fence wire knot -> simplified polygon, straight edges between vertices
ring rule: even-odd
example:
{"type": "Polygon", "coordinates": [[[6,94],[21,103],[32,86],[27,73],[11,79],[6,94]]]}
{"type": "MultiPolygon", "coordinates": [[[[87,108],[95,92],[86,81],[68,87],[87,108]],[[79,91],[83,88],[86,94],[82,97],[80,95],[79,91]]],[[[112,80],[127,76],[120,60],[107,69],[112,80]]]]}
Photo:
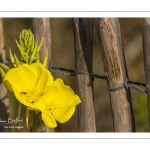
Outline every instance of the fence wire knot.
{"type": "MultiPolygon", "coordinates": [[[[123,85],[115,88],[108,88],[109,89],[109,91],[116,91],[116,90],[119,90],[123,88],[129,89],[128,88],[133,88],[139,91],[139,92],[146,93],[148,91],[141,88],[138,86],[137,85],[147,86],[145,84],[142,83],[139,83],[139,82],[134,82],[129,80],[129,78],[126,78],[123,85]],[[136,85],[136,84],[138,84],[136,85]]],[[[149,91],[150,91],[150,90],[149,91]]]]}

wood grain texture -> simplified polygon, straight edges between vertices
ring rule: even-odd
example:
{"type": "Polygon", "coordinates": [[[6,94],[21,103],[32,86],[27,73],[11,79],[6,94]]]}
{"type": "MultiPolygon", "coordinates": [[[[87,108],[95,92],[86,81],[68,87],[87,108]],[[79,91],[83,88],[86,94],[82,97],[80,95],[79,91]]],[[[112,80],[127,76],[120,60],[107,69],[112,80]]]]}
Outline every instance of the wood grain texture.
{"type": "MultiPolygon", "coordinates": [[[[5,120],[7,121],[9,116],[8,111],[9,111],[8,106],[9,108],[9,100],[7,95],[7,91],[2,82],[2,79],[0,75],[0,118],[1,120],[5,120]]],[[[0,20],[0,62],[3,63],[6,61],[4,46],[4,40],[3,25],[3,21],[1,17],[0,20]]],[[[2,125],[0,125],[0,132],[9,132],[9,129],[4,128],[4,126],[2,125]]]]}
{"type": "MultiPolygon", "coordinates": [[[[122,43],[121,36],[120,27],[118,19],[110,18],[105,18],[99,19],[99,17],[96,21],[98,35],[100,46],[104,67],[105,74],[107,77],[108,87],[111,88],[116,88],[123,85],[124,81],[128,77],[127,72],[122,43]]],[[[130,89],[126,89],[125,88],[115,91],[111,91],[109,92],[112,111],[113,117],[114,128],[115,132],[130,132],[135,131],[135,124],[133,111],[130,92],[130,89]]]]}
{"type": "MultiPolygon", "coordinates": [[[[51,39],[50,24],[50,19],[48,18],[33,18],[32,21],[33,33],[35,37],[35,40],[39,40],[37,41],[40,42],[43,36],[44,38],[44,40],[43,45],[40,51],[40,54],[41,62],[43,62],[46,52],[46,48],[48,49],[48,53],[49,57],[48,62],[47,68],[48,67],[51,60],[51,39]]],[[[54,132],[54,129],[49,128],[46,126],[44,126],[43,129],[44,131],[49,132],[54,132]]]]}
{"type": "Polygon", "coordinates": [[[42,37],[44,37],[44,41],[42,47],[40,51],[40,54],[41,62],[43,62],[45,56],[46,50],[47,48],[48,50],[49,60],[48,64],[50,63],[51,57],[51,38],[50,23],[50,19],[48,18],[33,18],[32,21],[33,32],[35,37],[35,40],[38,40],[39,43],[41,41],[42,37]]]}
{"type": "MultiPolygon", "coordinates": [[[[81,70],[85,71],[92,72],[92,44],[91,40],[92,40],[91,30],[91,26],[90,19],[86,18],[87,19],[81,18],[74,18],[73,21],[74,36],[75,52],[75,58],[76,70],[81,70]]],[[[87,75],[79,74],[81,75],[77,75],[78,88],[79,92],[79,96],[81,99],[81,103],[78,107],[79,117],[79,132],[96,132],[95,117],[93,98],[93,81],[91,77],[87,75]]]]}
{"type": "MultiPolygon", "coordinates": [[[[144,61],[145,74],[146,82],[146,88],[150,90],[150,18],[143,18],[142,23],[142,29],[143,45],[144,61]]],[[[149,127],[150,125],[150,91],[149,93],[148,91],[147,96],[148,111],[149,119],[149,127]]]]}

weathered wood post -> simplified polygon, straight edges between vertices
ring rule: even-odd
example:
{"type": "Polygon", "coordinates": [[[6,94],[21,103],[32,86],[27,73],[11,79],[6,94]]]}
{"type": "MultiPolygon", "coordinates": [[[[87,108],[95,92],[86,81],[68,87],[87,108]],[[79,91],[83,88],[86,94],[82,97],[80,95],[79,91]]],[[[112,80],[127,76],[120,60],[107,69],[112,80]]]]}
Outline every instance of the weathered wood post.
{"type": "Polygon", "coordinates": [[[32,21],[33,33],[35,37],[36,41],[37,39],[39,43],[40,42],[42,37],[44,37],[44,40],[43,45],[40,51],[40,56],[42,62],[45,56],[46,50],[47,49],[48,49],[48,53],[49,57],[48,62],[49,62],[48,64],[50,63],[51,57],[51,38],[50,23],[50,19],[48,18],[33,18],[32,21]]]}
{"type": "MultiPolygon", "coordinates": [[[[48,56],[49,54],[48,61],[48,65],[49,65],[51,58],[51,39],[50,24],[50,19],[48,18],[33,18],[32,21],[33,29],[33,33],[35,37],[35,39],[39,41],[40,42],[42,37],[44,37],[44,40],[43,45],[40,51],[40,56],[42,63],[44,58],[44,57],[46,53],[46,49],[48,49],[48,56]]],[[[45,125],[43,129],[47,132],[54,132],[54,129],[51,129],[46,126],[45,125]]]]}
{"type": "MultiPolygon", "coordinates": [[[[74,36],[75,50],[75,58],[76,70],[81,70],[89,72],[93,73],[92,72],[92,41],[91,28],[90,19],[86,18],[87,19],[81,18],[74,18],[73,21],[74,36]]],[[[79,131],[82,132],[96,132],[95,117],[94,109],[93,96],[93,81],[91,77],[87,75],[79,74],[81,75],[77,75],[78,87],[79,91],[79,95],[81,99],[81,104],[78,106],[79,110],[79,131]]]]}
{"type": "MultiPolygon", "coordinates": [[[[100,49],[102,56],[104,67],[105,74],[107,77],[108,86],[111,90],[118,87],[123,86],[124,82],[128,76],[127,73],[126,65],[125,60],[123,48],[121,36],[120,27],[118,19],[112,18],[97,18],[96,21],[98,35],[99,41],[101,47],[100,49]]],[[[135,131],[135,124],[133,111],[130,92],[130,89],[120,88],[122,89],[112,91],[110,90],[109,92],[110,98],[113,117],[114,128],[115,132],[130,132],[135,131]]]]}
{"type": "MultiPolygon", "coordinates": [[[[2,82],[2,79],[0,75],[0,118],[3,120],[7,120],[9,116],[8,112],[9,102],[7,94],[7,91],[2,82]]],[[[7,60],[6,59],[4,47],[4,40],[3,25],[3,21],[1,17],[0,19],[0,62],[3,63],[7,60]]],[[[7,132],[10,130],[6,128],[4,128],[4,125],[0,125],[0,132],[7,132]]]]}
{"type": "MultiPolygon", "coordinates": [[[[143,45],[144,61],[145,72],[146,82],[146,86],[147,90],[150,90],[150,22],[150,18],[143,18],[142,23],[142,31],[143,41],[143,45]]],[[[147,101],[148,107],[149,123],[149,127],[150,125],[150,91],[147,94],[147,101]]]]}

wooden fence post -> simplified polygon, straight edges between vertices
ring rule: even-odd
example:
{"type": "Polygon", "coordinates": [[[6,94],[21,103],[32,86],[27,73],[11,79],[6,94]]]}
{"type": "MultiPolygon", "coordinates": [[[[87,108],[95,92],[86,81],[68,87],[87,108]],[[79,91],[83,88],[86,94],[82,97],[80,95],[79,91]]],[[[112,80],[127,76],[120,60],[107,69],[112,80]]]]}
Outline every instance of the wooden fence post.
{"type": "MultiPolygon", "coordinates": [[[[76,66],[76,70],[81,70],[85,71],[93,73],[92,72],[92,39],[91,30],[90,19],[86,18],[87,19],[79,18],[74,18],[73,21],[74,36],[75,50],[75,56],[76,66]]],[[[81,99],[81,104],[78,106],[79,110],[79,131],[82,132],[96,132],[95,117],[93,99],[93,81],[91,77],[87,75],[79,74],[81,75],[77,75],[78,87],[79,91],[79,95],[81,99]]]]}
{"type": "MultiPolygon", "coordinates": [[[[0,118],[3,120],[7,120],[9,116],[8,112],[9,102],[7,94],[7,91],[2,82],[2,79],[0,75],[0,118]]],[[[4,40],[3,25],[3,21],[1,17],[0,19],[0,62],[2,63],[6,61],[6,58],[4,48],[4,40]]],[[[10,130],[6,128],[4,128],[4,125],[0,125],[0,132],[7,132],[10,130]]]]}
{"type": "MultiPolygon", "coordinates": [[[[112,89],[115,88],[122,86],[127,77],[128,77],[127,72],[122,43],[121,36],[120,27],[118,19],[112,18],[97,18],[96,21],[98,36],[101,48],[100,48],[103,60],[105,74],[107,77],[108,87],[112,89]]],[[[109,91],[110,98],[113,117],[114,128],[115,132],[130,132],[135,131],[135,124],[133,111],[131,97],[130,93],[130,89],[128,89],[122,88],[122,89],[114,91],[109,91]]]]}
{"type": "Polygon", "coordinates": [[[44,37],[44,40],[43,45],[40,51],[40,55],[41,61],[43,61],[46,53],[46,49],[48,49],[48,56],[49,54],[48,64],[50,63],[51,57],[51,38],[50,23],[50,19],[48,18],[33,18],[32,21],[33,33],[35,37],[36,41],[37,39],[39,43],[40,42],[42,37],[44,37]]]}
{"type": "MultiPolygon", "coordinates": [[[[50,19],[48,18],[33,18],[32,21],[33,29],[33,33],[35,37],[36,41],[37,39],[39,43],[40,42],[42,37],[44,37],[44,40],[43,45],[40,51],[40,56],[42,63],[44,58],[44,57],[46,53],[46,48],[48,49],[48,53],[49,57],[47,58],[49,58],[47,68],[49,64],[51,59],[51,39],[50,24],[50,19]]],[[[46,126],[44,126],[43,129],[47,132],[54,132],[54,129],[51,129],[46,126]]]]}
{"type": "MultiPolygon", "coordinates": [[[[147,90],[150,90],[150,18],[143,18],[142,23],[142,31],[143,41],[143,45],[144,61],[145,72],[146,82],[146,86],[147,90]]],[[[150,91],[149,93],[148,91],[147,96],[148,111],[149,119],[149,127],[150,125],[150,91]]]]}

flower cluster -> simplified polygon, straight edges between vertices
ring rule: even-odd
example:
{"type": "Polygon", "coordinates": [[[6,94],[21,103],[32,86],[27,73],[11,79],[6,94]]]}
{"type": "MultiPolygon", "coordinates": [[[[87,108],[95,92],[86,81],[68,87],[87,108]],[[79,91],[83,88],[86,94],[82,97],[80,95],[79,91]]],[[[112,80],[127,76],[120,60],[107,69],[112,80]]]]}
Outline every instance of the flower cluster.
{"type": "Polygon", "coordinates": [[[23,30],[20,36],[20,46],[17,41],[17,43],[21,56],[19,60],[16,56],[12,54],[10,50],[10,56],[12,65],[12,69],[3,64],[0,64],[0,71],[3,78],[3,83],[6,88],[11,92],[13,92],[17,100],[21,103],[27,106],[26,116],[27,124],[28,125],[29,114],[30,110],[41,111],[41,117],[43,121],[48,127],[53,128],[57,126],[56,121],[63,123],[69,120],[74,113],[76,107],[81,101],[80,99],[69,86],[65,85],[62,79],[59,78],[55,80],[49,70],[45,68],[47,60],[47,55],[46,55],[43,63],[40,62],[39,55],[39,50],[42,45],[42,41],[38,46],[38,41],[35,45],[34,40],[34,36],[30,30],[23,30]]]}

